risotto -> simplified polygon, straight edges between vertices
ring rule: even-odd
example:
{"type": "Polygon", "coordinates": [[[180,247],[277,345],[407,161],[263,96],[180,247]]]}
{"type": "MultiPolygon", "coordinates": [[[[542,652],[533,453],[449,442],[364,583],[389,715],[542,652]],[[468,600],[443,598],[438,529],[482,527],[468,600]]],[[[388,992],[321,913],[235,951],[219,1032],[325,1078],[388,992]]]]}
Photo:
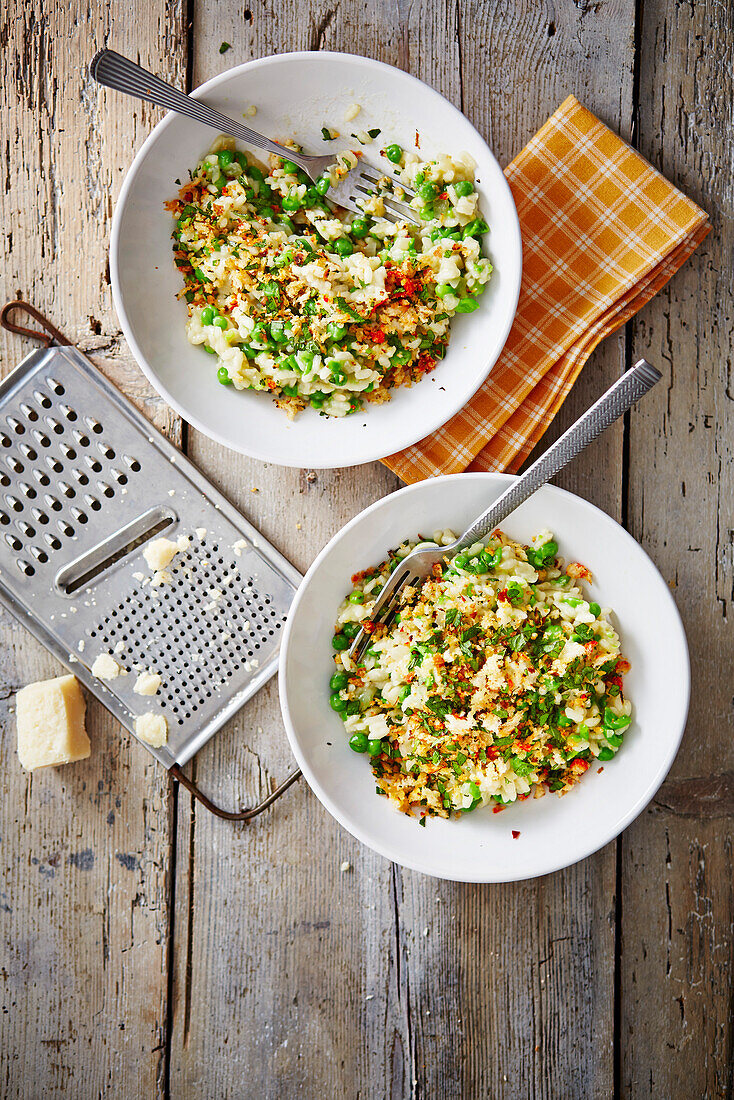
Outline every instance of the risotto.
{"type": "Polygon", "coordinates": [[[185,283],[180,295],[188,304],[187,339],[212,356],[212,376],[228,387],[269,392],[291,418],[308,405],[329,416],[345,416],[361,408],[363,402],[388,401],[393,387],[412,384],[434,368],[445,354],[452,315],[476,310],[493,267],[481,251],[481,240],[488,228],[480,213],[473,178],[474,161],[467,155],[425,161],[393,144],[380,151],[387,161],[386,173],[373,195],[365,200],[363,214],[338,216],[328,204],[329,191],[358,160],[352,152],[336,158],[333,169],[314,185],[292,161],[272,156],[265,171],[222,136],[168,206],[176,219],[173,233],[175,260],[185,283]],[[413,186],[419,225],[385,219],[384,197],[404,195],[399,183],[413,186]]]}
{"type": "MultiPolygon", "coordinates": [[[[546,530],[525,547],[496,530],[492,537],[434,567],[434,577],[403,591],[397,617],[391,625],[371,624],[370,613],[376,597],[394,567],[418,543],[405,543],[379,565],[352,577],[354,589],[341,606],[333,640],[336,667],[330,683],[332,708],[342,717],[351,748],[368,756],[378,791],[404,813],[448,817],[492,802],[496,811],[509,803],[553,791],[564,795],[594,763],[610,760],[619,749],[632,711],[622,692],[622,675],[631,667],[620,653],[620,641],[609,619],[610,611],[585,596],[581,583],[593,578],[580,562],[563,563],[551,533],[546,530]],[[354,665],[346,652],[362,623],[372,632],[371,644],[361,664],[354,665]]],[[[446,546],[456,538],[449,531],[435,533],[433,541],[446,546]]]]}

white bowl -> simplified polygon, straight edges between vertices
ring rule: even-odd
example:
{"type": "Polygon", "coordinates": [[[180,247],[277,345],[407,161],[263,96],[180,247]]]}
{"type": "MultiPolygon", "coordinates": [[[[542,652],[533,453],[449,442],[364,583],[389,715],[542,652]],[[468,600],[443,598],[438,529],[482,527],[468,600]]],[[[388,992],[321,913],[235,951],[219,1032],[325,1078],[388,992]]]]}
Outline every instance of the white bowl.
{"type": "Polygon", "coordinates": [[[285,725],[296,759],[315,794],[338,821],[359,840],[396,863],[438,877],[460,881],[502,882],[533,877],[565,867],[587,856],[617,836],[646,806],[667,774],[680,743],[688,710],[690,672],[687,646],[681,619],[665,582],[643,550],[615,521],[586,501],[556,487],[544,486],[501,526],[512,537],[525,542],[545,527],[553,530],[565,559],[582,561],[592,571],[594,600],[615,610],[624,655],[632,662],[625,679],[625,693],[632,703],[632,721],[619,753],[598,772],[595,765],[566,796],[551,795],[515,804],[496,815],[488,806],[454,821],[432,818],[423,826],[396,811],[377,793],[367,758],[350,750],[342,721],[330,708],[328,681],[334,667],[331,640],[339,603],[351,588],[350,575],[378,562],[404,539],[448,527],[459,533],[513,480],[506,474],[464,474],[428,480],[401,490],[366,509],[331,540],[308,571],[294,600],[282,645],[280,663],[280,699],[285,725]]]}
{"type": "MultiPolygon", "coordinates": [[[[182,116],[168,114],[143,144],[125,180],[114,214],[110,260],[114,301],[126,339],[149,381],[182,417],[212,439],[249,456],[287,466],[339,467],[372,461],[406,447],[440,427],[466,403],[487,376],[505,343],[516,310],[521,274],[521,244],[518,219],[510,189],[495,158],[467,119],[438,93],[404,72],[369,59],[345,54],[307,52],[266,57],[229,70],[191,93],[237,120],[251,103],[258,108],[252,126],[275,139],[296,136],[308,152],[328,152],[320,133],[321,125],[334,124],[347,139],[333,144],[334,151],[349,143],[349,131],[380,126],[386,138],[413,149],[417,129],[423,154],[470,152],[477,162],[477,187],[490,232],[485,239],[495,269],[478,311],[453,320],[448,354],[438,368],[414,387],[396,390],[392,401],[346,418],[325,418],[308,408],[292,423],[266,395],[219,386],[208,356],[185,339],[186,306],[174,298],[182,283],[173,263],[171,241],[172,222],[163,204],[177,194],[176,179],[183,180],[217,135],[214,130],[182,116]],[[345,108],[356,101],[363,106],[357,122],[344,123],[345,108]]],[[[379,162],[378,144],[365,148],[368,161],[379,162]]]]}

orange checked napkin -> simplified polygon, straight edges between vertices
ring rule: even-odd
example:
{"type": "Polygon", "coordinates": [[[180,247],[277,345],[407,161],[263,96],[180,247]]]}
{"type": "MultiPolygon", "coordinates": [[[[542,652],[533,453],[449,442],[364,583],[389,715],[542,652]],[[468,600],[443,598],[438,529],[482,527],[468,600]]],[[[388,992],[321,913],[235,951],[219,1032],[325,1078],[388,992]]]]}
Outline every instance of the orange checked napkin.
{"type": "Polygon", "coordinates": [[[437,432],[383,461],[409,484],[432,476],[470,470],[517,470],[547,429],[596,344],[630,319],[672,276],[709,232],[707,215],[570,95],[505,171],[518,211],[523,243],[523,274],[517,313],[505,347],[486,381],[467,405],[437,432]]]}

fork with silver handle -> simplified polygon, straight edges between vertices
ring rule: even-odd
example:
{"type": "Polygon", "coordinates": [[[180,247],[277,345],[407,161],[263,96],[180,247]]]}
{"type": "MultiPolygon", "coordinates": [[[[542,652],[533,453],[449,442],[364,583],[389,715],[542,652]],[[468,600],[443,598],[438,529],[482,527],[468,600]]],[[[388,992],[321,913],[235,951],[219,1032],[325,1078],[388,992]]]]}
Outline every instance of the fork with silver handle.
{"type": "MultiPolygon", "coordinates": [[[[492,505],[450,546],[436,547],[432,544],[417,547],[403,559],[388,579],[371,610],[369,623],[389,623],[397,612],[401,590],[407,585],[418,585],[431,574],[434,566],[481,540],[496,529],[516,508],[556,474],[621,416],[662,378],[660,372],[642,358],[612,385],[554,444],[502,493],[492,505]]],[[[361,628],[349,650],[350,660],[357,661],[370,643],[371,633],[361,628]]]]}
{"type": "MultiPolygon", "coordinates": [[[[333,167],[337,155],[314,156],[304,154],[283,146],[173,87],[127,58],[109,49],[103,49],[97,53],[90,64],[90,74],[96,82],[196,120],[254,147],[274,154],[294,163],[304,171],[315,184],[333,167]]],[[[364,215],[360,204],[373,194],[379,182],[386,178],[399,185],[408,201],[416,196],[413,190],[361,160],[343,179],[329,187],[328,200],[340,206],[364,215]]],[[[382,193],[385,216],[388,220],[402,220],[420,224],[416,211],[392,195],[382,193]]]]}

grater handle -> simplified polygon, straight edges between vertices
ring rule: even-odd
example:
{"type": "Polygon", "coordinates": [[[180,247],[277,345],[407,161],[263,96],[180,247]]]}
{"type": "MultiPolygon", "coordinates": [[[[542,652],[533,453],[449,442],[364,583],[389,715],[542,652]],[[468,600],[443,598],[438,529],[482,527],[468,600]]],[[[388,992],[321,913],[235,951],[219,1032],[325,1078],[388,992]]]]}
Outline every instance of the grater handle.
{"type": "Polygon", "coordinates": [[[70,346],[71,341],[52,324],[35,306],[21,300],[7,302],[0,312],[0,325],[8,331],[39,341],[48,347],[53,343],[64,346],[70,346]],[[11,318],[11,314],[17,312],[24,313],[35,319],[44,331],[41,331],[17,324],[11,318]]]}
{"type": "Polygon", "coordinates": [[[247,822],[269,807],[292,785],[301,777],[302,773],[300,769],[293,773],[265,799],[256,806],[240,811],[228,811],[218,806],[202,792],[194,782],[185,775],[178,764],[174,764],[169,770],[169,774],[182,783],[195,799],[214,815],[226,820],[247,822]]]}

